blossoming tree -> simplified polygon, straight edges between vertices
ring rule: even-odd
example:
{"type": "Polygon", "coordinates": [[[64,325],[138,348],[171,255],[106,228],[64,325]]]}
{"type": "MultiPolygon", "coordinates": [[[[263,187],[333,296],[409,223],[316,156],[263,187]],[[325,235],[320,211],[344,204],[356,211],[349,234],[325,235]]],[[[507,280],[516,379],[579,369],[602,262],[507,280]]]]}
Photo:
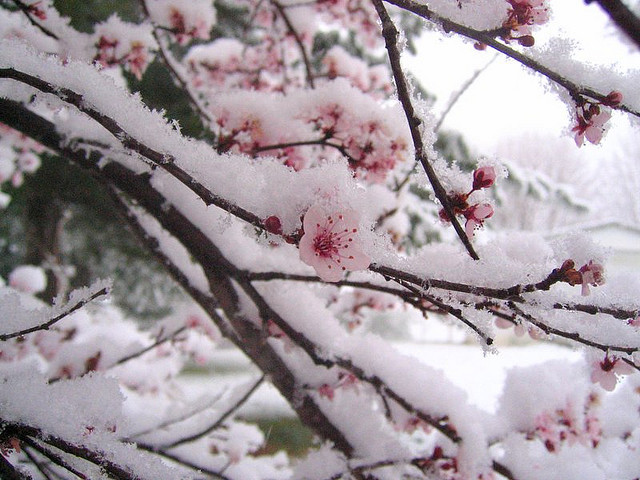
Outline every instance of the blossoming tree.
{"type": "MultiPolygon", "coordinates": [[[[443,160],[433,147],[437,124],[400,65],[404,41],[399,27],[416,18],[446,34],[459,35],[480,50],[493,49],[546,78],[573,112],[575,144],[599,143],[612,110],[640,117],[636,76],[593,75],[569,59],[554,61],[554,52],[536,50],[535,33],[549,21],[553,5],[549,0],[244,0],[235,2],[139,0],[136,18],[108,17],[87,33],[76,30],[51,1],[6,0],[0,3],[0,120],[3,124],[0,181],[19,186],[24,176],[36,170],[44,151],[91,173],[111,197],[112,205],[196,304],[143,332],[111,306],[95,301],[108,293],[109,283],[102,280],[43,305],[32,296],[46,286],[42,271],[32,265],[17,268],[1,291],[3,319],[0,329],[0,473],[3,478],[255,478],[632,479],[640,477],[639,285],[630,279],[604,278],[604,251],[581,236],[551,241],[537,234],[492,232],[482,243],[476,238],[497,210],[490,193],[506,175],[499,160],[480,160],[471,173],[443,160]],[[365,307],[441,313],[466,328],[482,348],[491,350],[497,327],[528,334],[534,339],[569,343],[585,353],[581,363],[556,362],[509,372],[496,412],[481,411],[440,371],[401,354],[385,339],[352,326],[348,313],[365,307]],[[238,406],[265,380],[273,384],[322,444],[304,460],[289,464],[285,455],[260,455],[261,433],[232,417],[238,406]],[[222,337],[237,345],[265,375],[248,383],[187,405],[171,390],[172,381],[188,357],[203,361],[222,337]],[[184,135],[178,122],[150,108],[130,87],[145,76],[152,61],[165,65],[206,133],[201,140],[184,135]],[[403,240],[417,212],[451,239],[411,250],[403,240]],[[331,48],[316,48],[330,30],[337,34],[331,48]]],[[[639,21],[623,2],[596,1],[636,49],[640,44],[639,21]]]]}

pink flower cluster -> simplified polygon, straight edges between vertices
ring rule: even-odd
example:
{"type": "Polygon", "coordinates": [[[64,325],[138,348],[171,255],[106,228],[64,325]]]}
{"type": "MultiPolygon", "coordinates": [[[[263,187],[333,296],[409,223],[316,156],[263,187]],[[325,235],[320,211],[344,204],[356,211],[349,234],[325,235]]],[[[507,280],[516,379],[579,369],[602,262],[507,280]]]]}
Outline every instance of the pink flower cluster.
{"type": "MultiPolygon", "coordinates": [[[[209,44],[192,48],[184,60],[186,67],[190,74],[190,81],[195,88],[203,91],[205,95],[211,92],[229,89],[267,91],[281,91],[283,87],[282,73],[285,66],[280,50],[276,48],[277,44],[272,38],[268,38],[256,45],[246,45],[236,39],[220,38],[209,44]]],[[[303,78],[292,74],[287,76],[287,81],[292,85],[303,85],[303,78]]]]}
{"type": "Polygon", "coordinates": [[[174,7],[170,11],[170,26],[171,32],[175,35],[177,40],[180,45],[184,45],[193,39],[208,39],[210,26],[202,19],[198,19],[191,25],[187,25],[184,14],[174,7]]]}
{"type": "MultiPolygon", "coordinates": [[[[3,154],[0,158],[0,184],[10,181],[13,187],[17,187],[21,186],[23,182],[25,174],[34,173],[41,166],[40,155],[46,150],[43,146],[13,129],[5,125],[0,123],[0,148],[2,148],[3,154]]],[[[5,202],[0,201],[0,206],[5,202]]]]}
{"type": "Polygon", "coordinates": [[[388,172],[392,170],[396,164],[405,158],[409,148],[404,138],[394,135],[388,125],[375,119],[363,122],[353,113],[346,110],[343,106],[334,103],[318,106],[306,119],[322,136],[326,142],[336,146],[348,156],[349,166],[359,175],[365,177],[369,182],[379,183],[384,181],[388,172]]]}
{"type": "Polygon", "coordinates": [[[338,381],[332,384],[325,383],[319,386],[317,390],[319,395],[332,401],[334,399],[336,391],[339,389],[348,389],[357,390],[359,382],[358,378],[351,373],[340,372],[338,375],[338,381]]]}
{"type": "Polygon", "coordinates": [[[345,271],[354,271],[366,269],[370,263],[370,258],[362,252],[358,236],[359,222],[359,215],[353,210],[345,210],[328,214],[320,206],[312,206],[305,214],[303,222],[304,234],[299,243],[299,252],[301,260],[315,269],[318,276],[326,282],[336,282],[342,279],[345,271]]]}
{"type": "MultiPolygon", "coordinates": [[[[280,158],[284,164],[298,170],[312,166],[318,162],[333,158],[345,158],[356,176],[372,183],[383,183],[389,172],[408,158],[410,148],[404,131],[395,129],[393,123],[383,116],[368,118],[361,112],[333,102],[323,103],[327,96],[323,94],[315,102],[307,96],[305,109],[292,104],[290,129],[274,129],[270,115],[272,111],[267,104],[262,111],[249,112],[240,108],[233,109],[220,103],[215,106],[216,122],[219,128],[218,149],[220,153],[229,151],[256,155],[264,155],[280,158]]],[[[280,102],[292,100],[290,96],[280,102]]]]}
{"type": "Polygon", "coordinates": [[[104,22],[96,26],[95,32],[96,40],[94,44],[96,51],[93,61],[105,68],[119,66],[123,67],[140,80],[152,59],[150,47],[154,42],[149,31],[143,26],[128,23],[124,22],[114,15],[104,22]],[[121,35],[125,31],[128,35],[121,35]]]}
{"type": "MultiPolygon", "coordinates": [[[[483,166],[474,171],[472,189],[467,193],[457,193],[449,194],[449,202],[455,214],[464,216],[466,220],[465,227],[465,233],[470,240],[473,236],[475,230],[483,226],[485,220],[493,215],[494,211],[492,206],[487,203],[478,203],[470,205],[468,201],[471,194],[476,191],[490,187],[494,184],[496,177],[495,169],[491,166],[483,166]]],[[[439,213],[440,219],[448,223],[450,219],[443,207],[439,213]]]]}
{"type": "Polygon", "coordinates": [[[531,27],[535,25],[541,25],[547,22],[549,17],[549,9],[545,4],[545,0],[507,0],[510,6],[507,19],[503,23],[503,28],[507,29],[507,33],[503,35],[503,40],[515,40],[523,46],[528,47],[533,46],[535,42],[532,32],[531,27]],[[514,32],[518,35],[514,37],[514,32]]]}
{"type": "Polygon", "coordinates": [[[339,24],[348,30],[358,32],[360,38],[365,45],[369,47],[374,47],[380,43],[380,35],[377,15],[372,3],[366,0],[316,0],[315,5],[317,12],[324,16],[327,21],[339,24]]]}
{"type": "Polygon", "coordinates": [[[570,285],[582,285],[581,293],[584,297],[590,294],[589,286],[599,286],[605,284],[604,268],[601,264],[592,260],[582,266],[577,271],[575,268],[575,262],[570,259],[565,261],[557,272],[561,281],[570,285]]]}
{"type": "Polygon", "coordinates": [[[593,144],[598,144],[601,140],[605,131],[605,125],[611,117],[610,107],[616,106],[620,104],[622,100],[622,94],[616,91],[612,91],[603,102],[588,101],[583,99],[576,104],[576,124],[572,130],[575,134],[574,138],[577,146],[580,147],[584,144],[585,139],[593,144]]]}
{"type": "Polygon", "coordinates": [[[138,42],[131,43],[129,51],[123,56],[117,57],[115,53],[119,42],[118,40],[102,36],[96,45],[98,51],[93,60],[104,66],[108,67],[120,64],[130,71],[138,80],[140,80],[149,63],[149,59],[144,45],[138,42]]]}
{"type": "Polygon", "coordinates": [[[36,17],[41,20],[46,20],[47,16],[46,12],[42,9],[42,5],[40,4],[44,3],[40,0],[33,3],[27,6],[27,10],[30,14],[35,16],[36,17]]]}
{"type": "Polygon", "coordinates": [[[577,415],[572,405],[568,402],[565,408],[559,408],[554,411],[546,411],[540,414],[535,420],[535,427],[530,436],[535,436],[543,442],[547,450],[552,453],[557,453],[563,444],[573,445],[579,443],[592,448],[598,447],[602,433],[599,420],[593,411],[595,400],[589,400],[584,415],[577,415]]]}
{"type": "Polygon", "coordinates": [[[330,80],[340,77],[348,78],[354,86],[365,92],[384,98],[393,92],[393,86],[387,69],[385,65],[380,65],[370,66],[361,59],[351,55],[340,46],[336,45],[329,50],[323,59],[322,62],[326,69],[326,74],[330,80]]]}

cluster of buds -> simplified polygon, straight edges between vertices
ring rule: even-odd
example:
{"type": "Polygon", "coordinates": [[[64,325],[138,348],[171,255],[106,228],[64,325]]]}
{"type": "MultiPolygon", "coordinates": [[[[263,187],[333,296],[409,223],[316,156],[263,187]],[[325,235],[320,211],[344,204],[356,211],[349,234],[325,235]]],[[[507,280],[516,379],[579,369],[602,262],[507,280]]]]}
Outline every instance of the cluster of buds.
{"type": "Polygon", "coordinates": [[[119,56],[116,52],[119,50],[119,40],[105,36],[101,36],[95,45],[97,52],[93,60],[104,67],[110,67],[118,65],[122,65],[126,68],[140,81],[149,63],[149,58],[147,52],[147,48],[140,42],[135,41],[131,42],[128,51],[119,56]]]}
{"type": "Polygon", "coordinates": [[[379,29],[376,12],[371,2],[363,0],[317,0],[315,3],[315,9],[329,23],[337,23],[346,29],[359,32],[360,40],[368,47],[373,47],[377,46],[380,40],[379,29]]]}
{"type": "Polygon", "coordinates": [[[579,99],[576,103],[576,124],[572,129],[575,134],[575,141],[578,147],[583,146],[585,137],[591,144],[598,144],[602,138],[605,130],[605,125],[611,116],[610,107],[616,107],[622,102],[622,93],[613,90],[602,102],[593,101],[589,101],[585,99],[579,99]]]}
{"type": "Polygon", "coordinates": [[[170,30],[176,37],[176,39],[180,45],[185,45],[192,39],[196,38],[205,40],[209,38],[209,30],[212,26],[202,18],[196,20],[193,25],[188,25],[182,12],[175,8],[171,8],[169,18],[171,27],[170,30]]]}
{"type": "MultiPolygon", "coordinates": [[[[470,239],[473,237],[474,231],[482,226],[485,220],[493,215],[494,211],[492,206],[487,203],[483,203],[469,204],[469,198],[472,193],[479,190],[490,187],[494,184],[496,177],[495,169],[491,166],[485,166],[479,168],[474,171],[472,189],[467,193],[457,193],[449,194],[448,199],[454,214],[464,216],[466,220],[465,227],[466,236],[470,239]]],[[[446,211],[441,208],[439,215],[441,220],[447,222],[451,221],[446,211]]]]}
{"type": "Polygon", "coordinates": [[[572,286],[577,285],[582,285],[582,295],[586,296],[590,294],[589,286],[599,286],[605,284],[604,268],[601,264],[591,260],[576,270],[574,261],[570,259],[563,262],[562,266],[555,273],[561,282],[567,283],[572,286]]]}
{"type": "Polygon", "coordinates": [[[33,15],[39,19],[42,20],[46,20],[47,18],[46,12],[41,8],[42,1],[36,1],[36,2],[27,6],[27,10],[29,14],[33,15]]]}
{"type": "Polygon", "coordinates": [[[459,472],[457,459],[446,455],[442,447],[438,446],[435,446],[430,457],[418,460],[415,464],[426,473],[432,473],[436,474],[438,478],[459,478],[458,474],[459,472]]]}
{"type": "Polygon", "coordinates": [[[350,389],[357,390],[359,380],[356,376],[351,373],[347,372],[340,372],[338,375],[338,380],[335,384],[331,385],[327,383],[323,383],[317,390],[320,396],[326,398],[331,401],[334,399],[335,394],[336,390],[341,388],[346,389],[350,389]]]}
{"type": "Polygon", "coordinates": [[[545,4],[545,0],[507,0],[510,6],[507,17],[502,26],[505,32],[502,36],[504,41],[514,40],[524,47],[530,47],[534,45],[535,41],[530,28],[534,25],[541,25],[547,22],[549,17],[549,9],[545,4]]]}
{"type": "Polygon", "coordinates": [[[545,411],[538,415],[535,421],[535,430],[528,433],[528,438],[537,438],[542,442],[549,453],[557,453],[565,443],[571,446],[577,443],[596,449],[602,435],[602,431],[599,420],[592,408],[597,405],[597,397],[591,396],[584,407],[583,416],[579,414],[569,401],[564,408],[559,408],[552,411],[545,411]]]}

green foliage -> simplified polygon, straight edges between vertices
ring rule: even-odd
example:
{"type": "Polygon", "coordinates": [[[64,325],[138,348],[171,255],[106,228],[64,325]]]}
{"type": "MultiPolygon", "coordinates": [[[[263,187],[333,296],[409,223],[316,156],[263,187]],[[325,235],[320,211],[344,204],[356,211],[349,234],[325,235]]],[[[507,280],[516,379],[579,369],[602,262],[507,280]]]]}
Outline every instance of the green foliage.
{"type": "Polygon", "coordinates": [[[50,261],[49,256],[55,256],[59,265],[72,267],[74,273],[68,277],[70,288],[83,287],[90,284],[97,278],[115,278],[112,300],[128,313],[139,317],[160,316],[170,313],[170,303],[183,294],[127,228],[101,184],[76,166],[62,159],[44,154],[42,158],[42,165],[35,174],[26,176],[23,186],[12,191],[12,201],[0,217],[0,274],[5,278],[16,265],[24,263],[39,265],[50,261]]]}
{"type": "Polygon", "coordinates": [[[301,423],[299,419],[292,417],[280,417],[276,418],[264,418],[250,419],[251,423],[255,423],[263,431],[266,441],[264,446],[259,453],[264,454],[274,454],[282,450],[286,451],[290,456],[299,457],[305,455],[314,444],[314,436],[313,432],[301,423]]]}
{"type": "Polygon", "coordinates": [[[141,18],[142,12],[140,4],[137,0],[112,0],[108,1],[102,0],[54,0],[54,5],[61,15],[68,17],[70,20],[71,26],[80,31],[88,33],[92,33],[94,24],[107,20],[112,14],[116,13],[123,20],[131,22],[136,22],[141,18]]]}

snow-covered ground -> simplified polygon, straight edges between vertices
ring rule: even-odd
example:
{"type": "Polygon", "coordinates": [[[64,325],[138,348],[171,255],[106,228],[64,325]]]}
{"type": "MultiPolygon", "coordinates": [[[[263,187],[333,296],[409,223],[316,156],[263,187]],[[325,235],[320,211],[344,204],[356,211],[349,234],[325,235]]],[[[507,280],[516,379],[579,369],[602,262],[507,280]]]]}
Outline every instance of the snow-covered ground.
{"type": "MultiPolygon", "coordinates": [[[[498,347],[498,353],[484,354],[481,346],[469,344],[457,345],[402,342],[395,345],[401,352],[414,357],[427,364],[442,369],[453,383],[467,391],[470,402],[487,411],[493,412],[497,406],[496,402],[501,392],[507,369],[519,366],[528,366],[554,359],[578,360],[582,353],[561,346],[544,343],[528,345],[498,347]]],[[[184,376],[181,380],[185,385],[185,389],[190,395],[199,396],[211,391],[215,387],[225,384],[232,385],[259,377],[259,373],[242,353],[234,349],[221,349],[215,354],[212,364],[212,373],[206,375],[196,374],[184,376]]],[[[242,415],[252,418],[290,416],[294,413],[273,386],[265,382],[241,410],[242,415]]]]}

